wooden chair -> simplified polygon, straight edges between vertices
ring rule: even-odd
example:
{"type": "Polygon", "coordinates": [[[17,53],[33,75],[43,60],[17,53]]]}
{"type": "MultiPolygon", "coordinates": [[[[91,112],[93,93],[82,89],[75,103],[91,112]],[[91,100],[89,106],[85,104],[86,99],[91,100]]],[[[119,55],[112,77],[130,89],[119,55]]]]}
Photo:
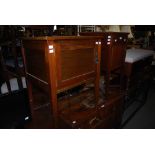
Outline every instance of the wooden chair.
{"type": "Polygon", "coordinates": [[[12,41],[11,43],[6,44],[2,44],[1,47],[1,55],[3,63],[4,71],[7,72],[6,76],[7,74],[10,78],[12,77],[16,77],[18,79],[19,87],[22,88],[22,83],[20,82],[20,78],[25,76],[23,61],[22,56],[21,46],[16,46],[16,43],[12,41]]]}
{"type": "Polygon", "coordinates": [[[26,86],[26,83],[24,78],[25,77],[16,79],[18,78],[15,76],[10,76],[9,72],[7,71],[1,51],[0,52],[0,128],[21,128],[20,124],[21,125],[24,125],[25,121],[30,120],[30,114],[28,98],[26,86]],[[20,85],[19,83],[20,80],[20,85]]]}

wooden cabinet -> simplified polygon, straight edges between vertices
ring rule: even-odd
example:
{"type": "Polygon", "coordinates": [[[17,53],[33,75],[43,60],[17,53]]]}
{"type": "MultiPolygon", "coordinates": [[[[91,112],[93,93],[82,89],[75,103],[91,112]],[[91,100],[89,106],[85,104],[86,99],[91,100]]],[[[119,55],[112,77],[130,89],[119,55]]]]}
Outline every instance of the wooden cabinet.
{"type": "MultiPolygon", "coordinates": [[[[110,91],[109,91],[112,84],[110,81],[113,81],[110,79],[113,79],[117,77],[117,81],[119,81],[114,85],[120,88],[122,87],[123,74],[123,69],[125,62],[126,49],[128,36],[128,33],[110,32],[84,32],[79,34],[82,36],[102,36],[102,43],[101,62],[101,72],[103,76],[104,74],[106,86],[105,89],[105,96],[108,97],[110,91]]],[[[118,89],[117,90],[118,92],[118,89]]]]}
{"type": "Polygon", "coordinates": [[[99,99],[99,85],[100,67],[101,41],[100,37],[89,37],[81,36],[82,37],[73,36],[71,37],[41,37],[27,38],[23,40],[25,64],[26,68],[26,75],[28,80],[29,98],[30,96],[32,116],[33,114],[33,96],[31,86],[35,85],[48,94],[50,99],[51,109],[54,120],[55,128],[59,128],[59,121],[61,118],[65,122],[70,115],[73,117],[70,120],[78,122],[79,119],[85,120],[95,113],[95,108],[98,103],[99,99]],[[80,104],[83,98],[81,96],[80,100],[76,101],[75,100],[79,94],[87,94],[84,89],[88,90],[92,89],[93,102],[94,106],[93,109],[82,110],[83,105],[80,104]],[[75,95],[73,90],[74,88],[79,90],[79,93],[75,93],[75,95]],[[77,88],[78,86],[82,86],[82,90],[77,88]],[[91,111],[93,112],[87,112],[87,110],[91,111]]]}
{"type": "Polygon", "coordinates": [[[33,99],[32,87],[36,87],[40,90],[47,94],[49,98],[51,107],[51,114],[54,120],[54,128],[115,128],[119,126],[121,121],[122,115],[122,107],[124,95],[119,92],[115,92],[115,96],[110,94],[109,98],[105,100],[99,91],[100,73],[101,48],[102,46],[101,40],[104,37],[100,36],[78,36],[62,37],[58,37],[43,37],[27,38],[23,40],[24,52],[24,57],[26,69],[26,74],[28,82],[29,96],[31,104],[32,118],[33,120],[33,112],[35,111],[33,99]]]}

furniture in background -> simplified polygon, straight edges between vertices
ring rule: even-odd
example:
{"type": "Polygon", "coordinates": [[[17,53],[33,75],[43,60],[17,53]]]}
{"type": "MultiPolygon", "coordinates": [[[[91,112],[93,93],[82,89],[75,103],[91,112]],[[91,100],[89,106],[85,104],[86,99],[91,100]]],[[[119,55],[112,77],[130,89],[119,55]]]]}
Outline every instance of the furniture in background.
{"type": "Polygon", "coordinates": [[[47,36],[68,36],[77,35],[77,26],[75,25],[26,25],[25,28],[25,37],[32,37],[47,36]]]}
{"type": "Polygon", "coordinates": [[[55,36],[76,36],[77,34],[77,26],[75,25],[55,25],[55,28],[53,34],[55,36]]]}
{"type": "Polygon", "coordinates": [[[133,49],[128,49],[126,53],[125,64],[125,87],[126,91],[125,104],[124,110],[126,111],[130,106],[132,106],[137,103],[137,106],[135,105],[136,108],[132,108],[135,110],[132,110],[131,115],[123,121],[123,124],[127,123],[128,121],[137,110],[145,104],[147,97],[147,96],[152,79],[152,71],[151,66],[153,58],[153,53],[155,52],[151,50],[141,49],[131,48],[133,49]]]}
{"type": "Polygon", "coordinates": [[[78,36],[81,32],[95,32],[96,28],[96,26],[94,25],[78,25],[77,28],[77,32],[78,36]]]}
{"type": "Polygon", "coordinates": [[[4,63],[3,58],[0,50],[0,128],[23,128],[24,124],[31,119],[31,117],[28,99],[28,94],[26,86],[26,82],[24,77],[17,78],[16,76],[10,76],[10,75],[6,68],[6,64],[4,63]]]}
{"type": "Polygon", "coordinates": [[[21,45],[20,43],[18,47],[16,40],[11,42],[7,42],[6,44],[1,44],[1,55],[2,59],[0,60],[2,60],[4,65],[2,66],[5,66],[4,71],[9,78],[12,78],[16,77],[18,81],[19,85],[19,87],[22,87],[22,82],[21,84],[20,78],[25,76],[24,68],[22,56],[22,50],[21,45]]]}
{"type": "Polygon", "coordinates": [[[151,66],[153,58],[153,55],[154,51],[150,50],[142,49],[138,49],[132,48],[134,49],[128,49],[126,54],[125,63],[125,75],[127,79],[126,80],[126,87],[128,94],[128,98],[132,99],[131,98],[131,96],[135,97],[137,95],[135,95],[137,91],[138,85],[139,85],[146,80],[149,84],[149,79],[150,79],[152,74],[151,73],[151,66]]]}
{"type": "Polygon", "coordinates": [[[3,25],[5,26],[1,26],[1,35],[2,33],[0,40],[1,38],[0,49],[1,47],[0,53],[3,60],[4,65],[2,66],[5,66],[4,71],[4,72],[8,72],[5,74],[9,76],[9,78],[14,78],[15,76],[18,80],[18,81],[20,88],[22,84],[21,83],[19,79],[23,76],[24,76],[24,69],[22,57],[21,48],[21,39],[24,35],[23,27],[22,26],[8,25],[3,25]]]}
{"type": "Polygon", "coordinates": [[[21,30],[21,26],[7,26],[3,25],[5,26],[1,26],[2,30],[1,32],[0,55],[0,128],[23,128],[24,124],[28,121],[29,121],[31,117],[30,113],[28,95],[24,74],[24,68],[22,59],[21,46],[21,38],[23,34],[24,33],[19,30],[21,30]]]}
{"type": "Polygon", "coordinates": [[[24,26],[25,30],[24,35],[26,37],[30,37],[45,36],[52,36],[54,31],[54,25],[26,25],[24,26]]]}
{"type": "Polygon", "coordinates": [[[120,91],[122,90],[123,82],[123,78],[124,74],[123,70],[125,62],[126,49],[127,45],[128,33],[118,32],[84,32],[79,34],[82,36],[102,36],[102,43],[101,62],[101,75],[105,76],[104,77],[105,85],[105,97],[108,98],[109,94],[110,94],[112,89],[110,88],[115,88],[116,86],[116,89],[114,89],[115,92],[120,90],[120,91]]]}

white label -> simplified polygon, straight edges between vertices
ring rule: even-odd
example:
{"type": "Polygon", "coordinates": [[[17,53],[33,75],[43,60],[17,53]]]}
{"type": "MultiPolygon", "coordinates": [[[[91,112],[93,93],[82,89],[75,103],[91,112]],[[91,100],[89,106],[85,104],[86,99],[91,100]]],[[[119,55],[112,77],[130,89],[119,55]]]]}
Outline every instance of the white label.
{"type": "Polygon", "coordinates": [[[49,49],[53,49],[53,45],[49,45],[49,49]]]}
{"type": "Polygon", "coordinates": [[[53,53],[54,51],[55,50],[51,49],[50,48],[49,53],[53,53]]]}
{"type": "Polygon", "coordinates": [[[111,41],[111,39],[107,39],[107,41],[111,41]]]}
{"type": "Polygon", "coordinates": [[[111,38],[111,36],[108,36],[108,38],[111,38]]]}
{"type": "Polygon", "coordinates": [[[106,105],[102,105],[101,108],[104,108],[105,106],[106,105]]]}
{"type": "Polygon", "coordinates": [[[108,46],[110,43],[111,42],[107,42],[108,46]]]}
{"type": "Polygon", "coordinates": [[[25,116],[25,120],[28,120],[29,119],[28,115],[26,118],[25,116]]]}
{"type": "Polygon", "coordinates": [[[75,121],[71,122],[74,124],[77,122],[75,121]]]}
{"type": "Polygon", "coordinates": [[[120,37],[120,41],[122,38],[123,37],[120,37]]]}
{"type": "Polygon", "coordinates": [[[94,43],[98,45],[99,43],[101,46],[101,42],[98,42],[94,43]]]}

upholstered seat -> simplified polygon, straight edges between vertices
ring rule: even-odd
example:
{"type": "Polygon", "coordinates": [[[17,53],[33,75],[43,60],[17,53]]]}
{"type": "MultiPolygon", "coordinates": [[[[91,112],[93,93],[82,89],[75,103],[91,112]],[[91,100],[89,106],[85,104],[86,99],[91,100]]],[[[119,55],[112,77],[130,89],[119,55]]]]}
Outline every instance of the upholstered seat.
{"type": "Polygon", "coordinates": [[[153,55],[154,53],[155,52],[151,50],[141,49],[131,48],[133,49],[129,49],[126,51],[126,55],[125,62],[129,63],[133,63],[140,60],[153,55]]]}

